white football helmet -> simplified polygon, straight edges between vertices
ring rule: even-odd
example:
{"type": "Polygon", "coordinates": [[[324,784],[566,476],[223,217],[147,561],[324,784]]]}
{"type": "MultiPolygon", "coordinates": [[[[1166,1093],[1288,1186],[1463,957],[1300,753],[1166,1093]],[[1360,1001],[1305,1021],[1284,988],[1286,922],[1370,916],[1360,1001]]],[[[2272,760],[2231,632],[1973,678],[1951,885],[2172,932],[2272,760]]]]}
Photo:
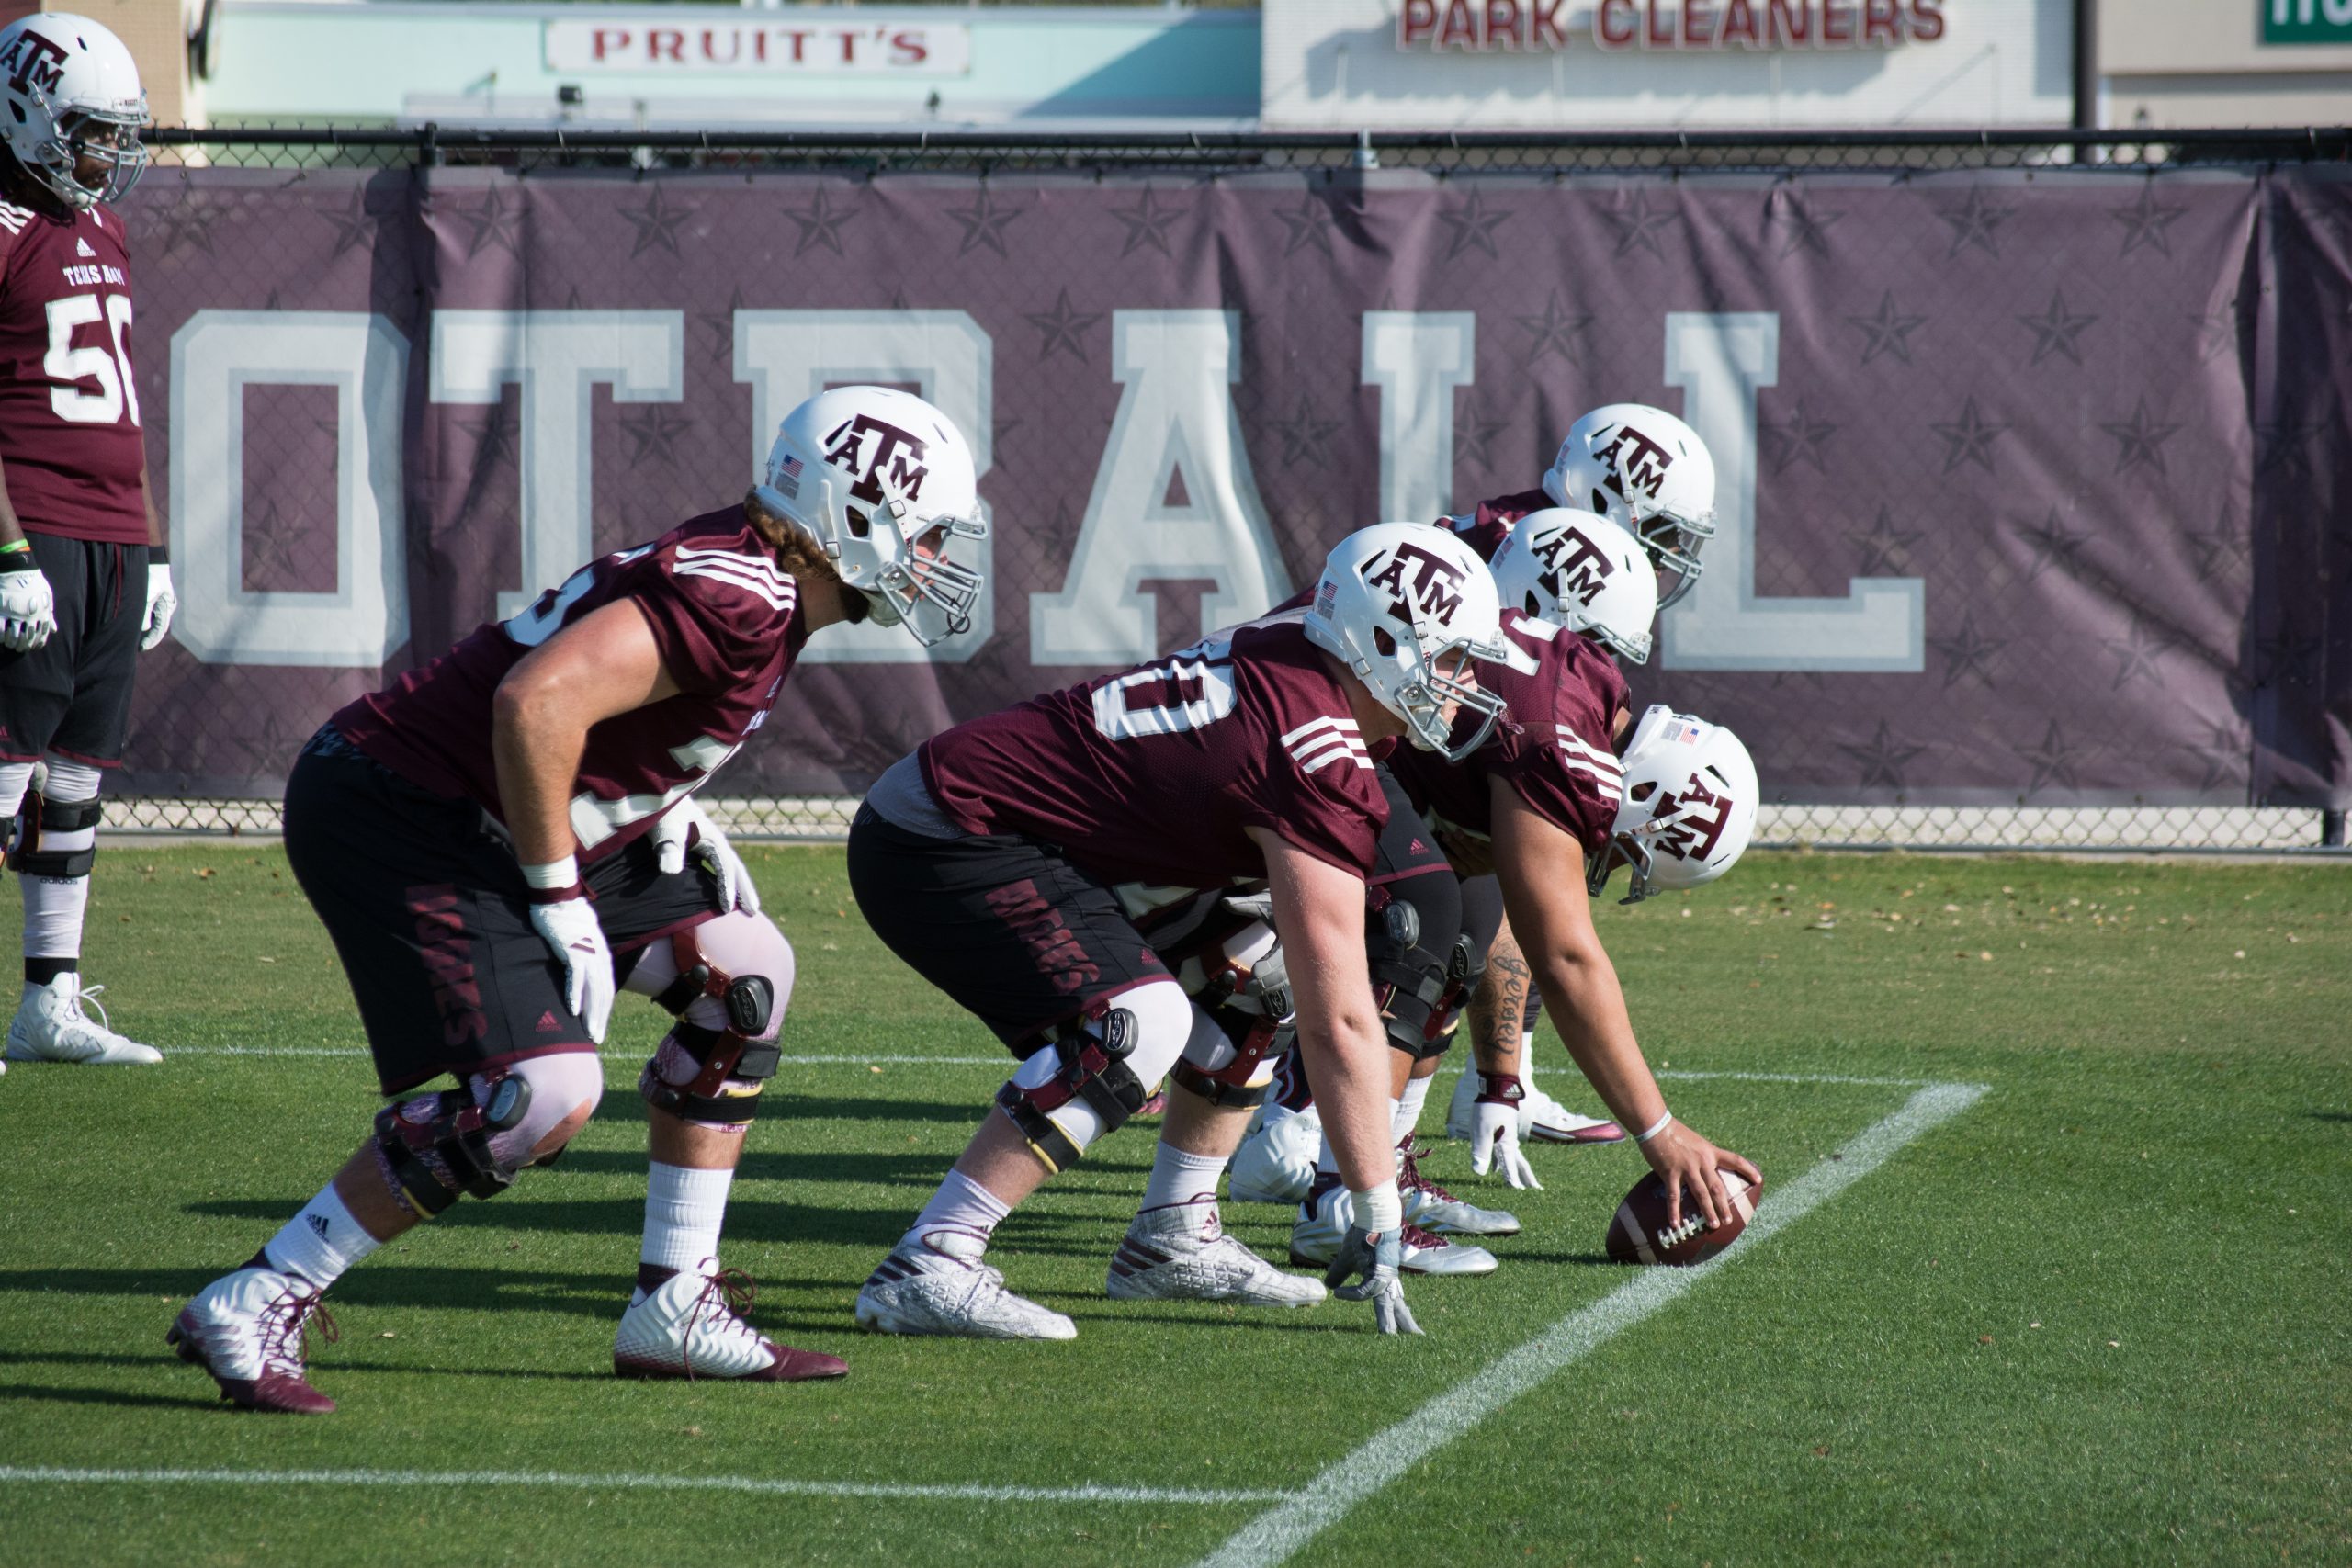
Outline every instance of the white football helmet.
{"type": "Polygon", "coordinates": [[[138,136],[148,117],[146,98],[131,53],[113,32],[94,20],[66,13],[35,13],[0,31],[0,133],[28,176],[76,211],[125,196],[144,170],[146,156],[138,136]],[[105,164],[105,178],[94,187],[77,177],[77,164],[87,156],[105,164]]]}
{"type": "Polygon", "coordinates": [[[1678,580],[1660,600],[1661,608],[1675,603],[1694,585],[1700,571],[1699,549],[1714,533],[1715,470],[1710,455],[1691,426],[1664,410],[1635,403],[1615,403],[1593,410],[1573,423],[1543,482],[1544,490],[1561,506],[1589,507],[1635,533],[1659,570],[1674,570],[1678,580]]]}
{"type": "Polygon", "coordinates": [[[885,386],[850,386],[825,390],[800,404],[785,416],[754,496],[824,552],[846,584],[865,597],[876,623],[902,625],[926,648],[967,628],[986,581],[982,571],[949,557],[953,541],[987,536],[976,488],[975,463],[967,440],[945,415],[920,397],[885,386]]]}
{"type": "Polygon", "coordinates": [[[1405,720],[1410,743],[1457,761],[1486,740],[1504,708],[1500,696],[1481,688],[1464,660],[1471,658],[1503,661],[1526,671],[1534,666],[1499,633],[1500,607],[1493,578],[1473,549],[1447,531],[1393,521],[1363,529],[1340,541],[1328,558],[1303,626],[1309,639],[1344,662],[1383,706],[1405,720]],[[1455,723],[1458,716],[1469,719],[1467,740],[1453,739],[1465,728],[1455,723]]]}
{"type": "Polygon", "coordinates": [[[1638,541],[1622,526],[1597,513],[1565,507],[1543,509],[1527,514],[1514,525],[1489,563],[1503,606],[1591,637],[1634,664],[1645,663],[1652,648],[1651,626],[1658,606],[1657,573],[1638,541]]]}
{"type": "Polygon", "coordinates": [[[1623,754],[1623,794],[1608,845],[1588,868],[1588,891],[1597,897],[1618,863],[1629,865],[1632,882],[1623,903],[1636,903],[1656,891],[1691,888],[1717,878],[1738,860],[1753,836],[1760,797],[1754,764],[1743,743],[1728,729],[1657,704],[1645,710],[1623,754]]]}

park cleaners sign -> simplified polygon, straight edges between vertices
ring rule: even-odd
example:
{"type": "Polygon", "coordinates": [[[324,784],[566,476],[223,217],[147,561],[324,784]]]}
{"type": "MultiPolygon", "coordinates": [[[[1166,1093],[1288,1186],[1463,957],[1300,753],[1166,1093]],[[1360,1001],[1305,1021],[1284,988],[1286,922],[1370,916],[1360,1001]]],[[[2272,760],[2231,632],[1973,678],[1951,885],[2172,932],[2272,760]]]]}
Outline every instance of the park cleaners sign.
{"type": "Polygon", "coordinates": [[[704,20],[684,8],[614,13],[600,7],[593,18],[551,20],[545,25],[544,51],[548,70],[570,73],[679,74],[683,73],[854,74],[921,77],[960,76],[969,72],[972,38],[967,25],[898,19],[858,20],[856,13],[842,13],[843,19],[771,21],[740,18],[762,14],[710,13],[726,19],[704,20]]]}
{"type": "Polygon", "coordinates": [[[1945,34],[1942,0],[1608,0],[1571,13],[1566,0],[1405,0],[1396,18],[1396,43],[1401,50],[1472,52],[1531,52],[1566,50],[1572,37],[1584,37],[1597,50],[1706,52],[1725,50],[1772,51],[1890,49],[1906,41],[1934,41],[1945,34]]]}

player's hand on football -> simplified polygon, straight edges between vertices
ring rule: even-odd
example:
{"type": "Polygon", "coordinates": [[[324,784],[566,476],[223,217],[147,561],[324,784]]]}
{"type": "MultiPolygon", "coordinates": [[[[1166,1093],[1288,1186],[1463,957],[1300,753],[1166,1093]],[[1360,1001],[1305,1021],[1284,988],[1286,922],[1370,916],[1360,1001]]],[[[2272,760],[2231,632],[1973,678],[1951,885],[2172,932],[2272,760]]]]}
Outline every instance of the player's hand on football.
{"type": "Polygon", "coordinates": [[[582,1021],[594,1043],[603,1043],[616,993],[612,955],[592,904],[583,897],[531,905],[532,925],[565,968],[566,1007],[582,1021]]]}
{"type": "Polygon", "coordinates": [[[152,650],[160,644],[167,633],[178,603],[171,580],[168,563],[153,563],[148,569],[145,605],[140,646],[141,651],[152,650]]]}
{"type": "Polygon", "coordinates": [[[1483,1177],[1498,1166],[1509,1187],[1540,1191],[1543,1187],[1522,1150],[1519,1134],[1519,1105],[1510,1102],[1481,1097],[1476,1103],[1472,1142],[1471,1165],[1474,1174],[1483,1177]]]}
{"type": "Polygon", "coordinates": [[[23,552],[0,560],[22,560],[28,563],[18,570],[0,570],[0,646],[13,651],[28,651],[43,645],[57,627],[52,592],[46,577],[38,567],[29,565],[29,557],[23,552]]]}
{"type": "Polygon", "coordinates": [[[1373,1304],[1377,1330],[1384,1335],[1421,1333],[1405,1300],[1399,1269],[1401,1248],[1396,1227],[1374,1237],[1359,1224],[1351,1226],[1325,1275],[1325,1281],[1340,1299],[1354,1302],[1368,1301],[1373,1304]],[[1361,1276],[1354,1283],[1343,1282],[1361,1276]]]}
{"type": "Polygon", "coordinates": [[[689,795],[658,819],[650,835],[655,847],[658,871],[670,875],[683,871],[689,856],[704,866],[718,884],[721,902],[729,909],[758,914],[762,906],[754,881],[722,830],[711,822],[697,802],[689,795]]]}
{"type": "Polygon", "coordinates": [[[1711,1230],[1735,1213],[1718,1171],[1724,1168],[1736,1172],[1753,1185],[1761,1185],[1760,1172],[1749,1160],[1734,1152],[1719,1147],[1676,1119],[1640,1149],[1668,1190],[1668,1226],[1679,1224],[1686,1201],[1695,1206],[1711,1230]]]}

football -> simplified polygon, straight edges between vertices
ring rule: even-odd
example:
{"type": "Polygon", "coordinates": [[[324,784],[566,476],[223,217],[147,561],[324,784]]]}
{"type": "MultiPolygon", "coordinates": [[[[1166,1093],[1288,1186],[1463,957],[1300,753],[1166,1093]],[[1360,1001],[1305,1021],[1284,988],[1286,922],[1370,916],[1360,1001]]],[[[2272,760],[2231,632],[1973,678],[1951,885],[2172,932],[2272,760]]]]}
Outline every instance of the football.
{"type": "Polygon", "coordinates": [[[1760,1190],[1728,1169],[1719,1171],[1735,1213],[1713,1230],[1705,1229],[1703,1218],[1695,1202],[1685,1201],[1680,1226],[1668,1227],[1668,1193],[1664,1183],[1655,1172],[1646,1173],[1619,1204],[1605,1238],[1608,1256],[1616,1262],[1690,1266],[1709,1260],[1733,1243],[1752,1218],[1760,1190]]]}

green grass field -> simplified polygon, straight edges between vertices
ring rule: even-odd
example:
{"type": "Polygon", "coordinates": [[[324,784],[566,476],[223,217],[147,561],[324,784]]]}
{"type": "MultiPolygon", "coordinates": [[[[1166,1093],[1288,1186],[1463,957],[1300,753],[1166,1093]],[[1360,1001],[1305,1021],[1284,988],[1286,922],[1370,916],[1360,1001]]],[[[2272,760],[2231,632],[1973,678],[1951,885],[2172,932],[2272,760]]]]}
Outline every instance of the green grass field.
{"type": "MultiPolygon", "coordinates": [[[[563,1163],[492,1203],[466,1202],[356,1269],[332,1296],[341,1343],[313,1348],[313,1381],[344,1408],[310,1421],[232,1413],[162,1341],[180,1301],[264,1241],[349,1150],[376,1104],[352,1006],[326,942],[275,851],[222,843],[102,854],[86,964],[125,1029],[167,1051],[158,1069],[13,1068],[0,1083],[0,1538],[7,1564],[1193,1563],[1254,1526],[1224,1561],[1270,1561],[1272,1538],[1304,1563],[2352,1562],[2352,868],[1755,855],[1715,888],[1600,915],[1650,1055],[1679,1113],[1765,1168],[1765,1213],[1853,1156],[1859,1179],[1599,1338],[1648,1274],[1603,1260],[1602,1227],[1640,1164],[1630,1149],[1534,1149],[1542,1194],[1473,1181],[1464,1145],[1443,1145],[1432,1173],[1526,1222],[1495,1277],[1410,1285],[1425,1339],[1383,1341],[1342,1303],[1288,1315],[1105,1301],[1100,1286],[1152,1154],[1148,1124],[1130,1130],[1007,1223],[995,1257],[1011,1284],[1078,1319],[1075,1344],[1012,1346],[870,1338],[851,1326],[853,1293],[955,1156],[1002,1073],[989,1037],[880,950],[849,901],[838,850],[753,852],[763,888],[801,956],[785,1070],[755,1130],[729,1222],[727,1258],[760,1280],[754,1322],[780,1338],[848,1358],[846,1382],[799,1387],[628,1383],[609,1376],[610,1338],[635,1262],[643,1181],[642,1110],[630,1087],[661,1015],[624,998],[601,1111],[563,1163]],[[1569,1364],[1375,1486],[1333,1490],[1361,1447],[1461,1388],[1532,1339],[1561,1359],[1569,1364]],[[1984,1097],[1913,1138],[1868,1134],[1932,1082],[1985,1086],[1984,1097]],[[1011,1502],[983,1488],[1047,1488],[1056,1497],[1011,1502]]],[[[1232,1228],[1279,1259],[1286,1214],[1229,1204],[1232,1228]]],[[[1584,1101],[1552,1042],[1546,1087],[1584,1101]]],[[[1449,1066],[1423,1129],[1442,1123],[1449,1066]]]]}

